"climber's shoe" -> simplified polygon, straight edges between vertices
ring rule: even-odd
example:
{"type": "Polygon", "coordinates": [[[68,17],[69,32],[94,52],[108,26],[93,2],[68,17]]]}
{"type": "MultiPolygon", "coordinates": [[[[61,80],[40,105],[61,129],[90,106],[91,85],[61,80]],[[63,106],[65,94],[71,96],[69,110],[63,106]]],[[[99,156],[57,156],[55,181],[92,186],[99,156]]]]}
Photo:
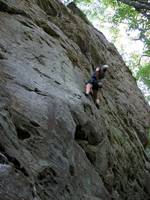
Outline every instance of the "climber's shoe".
{"type": "Polygon", "coordinates": [[[96,103],[97,104],[95,104],[98,109],[100,109],[100,105],[96,103]]]}
{"type": "Polygon", "coordinates": [[[98,109],[100,108],[100,103],[99,99],[96,99],[95,104],[98,109]]]}

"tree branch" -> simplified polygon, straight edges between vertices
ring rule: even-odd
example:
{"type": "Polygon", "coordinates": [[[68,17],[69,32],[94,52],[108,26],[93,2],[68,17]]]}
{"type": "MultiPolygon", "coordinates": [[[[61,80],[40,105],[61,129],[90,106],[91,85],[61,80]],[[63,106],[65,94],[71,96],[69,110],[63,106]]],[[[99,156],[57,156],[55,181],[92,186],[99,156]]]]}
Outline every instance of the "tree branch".
{"type": "Polygon", "coordinates": [[[137,1],[135,1],[131,0],[133,1],[129,0],[117,0],[119,1],[130,6],[134,7],[136,10],[140,10],[144,9],[148,11],[149,9],[150,11],[150,3],[146,2],[141,1],[143,2],[137,1]]]}

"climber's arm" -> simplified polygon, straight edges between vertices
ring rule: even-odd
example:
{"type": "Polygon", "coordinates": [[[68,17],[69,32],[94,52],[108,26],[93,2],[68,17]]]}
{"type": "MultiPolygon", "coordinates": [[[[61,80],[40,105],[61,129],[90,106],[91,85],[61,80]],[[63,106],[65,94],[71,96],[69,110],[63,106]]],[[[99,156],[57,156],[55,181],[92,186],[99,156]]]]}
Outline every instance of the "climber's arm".
{"type": "Polygon", "coordinates": [[[99,80],[100,68],[98,66],[95,71],[96,71],[96,79],[99,80]]]}

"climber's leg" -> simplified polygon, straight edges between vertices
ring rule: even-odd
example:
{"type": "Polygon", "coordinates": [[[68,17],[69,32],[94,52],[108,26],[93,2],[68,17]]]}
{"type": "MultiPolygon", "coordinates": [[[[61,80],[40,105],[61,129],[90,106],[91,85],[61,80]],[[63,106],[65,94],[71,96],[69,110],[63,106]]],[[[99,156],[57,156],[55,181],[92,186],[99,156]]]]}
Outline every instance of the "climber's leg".
{"type": "Polygon", "coordinates": [[[94,102],[97,107],[98,109],[100,105],[100,101],[98,97],[98,90],[93,90],[93,94],[94,102]]]}

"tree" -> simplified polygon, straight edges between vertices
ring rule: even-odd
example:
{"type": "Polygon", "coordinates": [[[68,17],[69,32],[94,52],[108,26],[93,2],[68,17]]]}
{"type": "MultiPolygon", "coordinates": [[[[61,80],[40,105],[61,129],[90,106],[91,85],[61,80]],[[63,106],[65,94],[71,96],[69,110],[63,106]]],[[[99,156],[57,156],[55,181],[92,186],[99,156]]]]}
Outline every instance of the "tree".
{"type": "Polygon", "coordinates": [[[134,7],[136,11],[140,12],[142,15],[148,19],[150,19],[150,2],[147,1],[149,0],[118,0],[118,2],[120,2],[130,6],[134,7]]]}
{"type": "MultiPolygon", "coordinates": [[[[102,1],[106,6],[110,6],[115,10],[115,14],[112,18],[112,23],[113,21],[116,26],[120,23],[124,23],[128,24],[128,30],[138,30],[139,32],[139,36],[133,40],[141,40],[144,44],[144,50],[143,55],[141,55],[138,62],[135,59],[132,63],[132,68],[134,71],[134,67],[138,68],[137,72],[135,75],[137,79],[138,80],[143,81],[146,86],[150,89],[150,59],[149,61],[150,55],[150,2],[147,1],[149,0],[102,0],[102,1]],[[142,57],[147,57],[147,59],[144,59],[144,62],[142,62],[142,57]],[[134,65],[135,61],[139,64],[134,65]]],[[[150,99],[150,94],[149,97],[150,99]]]]}

